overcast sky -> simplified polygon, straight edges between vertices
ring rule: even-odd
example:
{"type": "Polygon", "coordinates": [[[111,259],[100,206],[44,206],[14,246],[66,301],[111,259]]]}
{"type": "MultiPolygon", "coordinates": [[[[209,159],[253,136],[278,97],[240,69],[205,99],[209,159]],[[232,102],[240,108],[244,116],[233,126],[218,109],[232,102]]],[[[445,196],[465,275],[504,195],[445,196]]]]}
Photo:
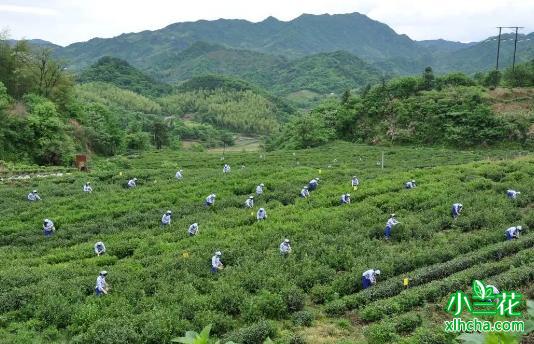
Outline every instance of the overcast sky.
{"type": "Polygon", "coordinates": [[[523,33],[534,32],[534,0],[265,0],[143,0],[0,0],[0,29],[8,28],[11,38],[40,38],[62,45],[85,40],[95,37],[111,37],[127,32],[134,32],[159,29],[175,22],[192,21],[201,19],[236,18],[258,22],[271,15],[285,21],[293,19],[303,13],[320,14],[327,13],[331,14],[357,12],[365,14],[371,18],[388,24],[398,33],[406,34],[416,40],[441,38],[464,42],[477,41],[496,34],[495,26],[524,26],[523,33]]]}

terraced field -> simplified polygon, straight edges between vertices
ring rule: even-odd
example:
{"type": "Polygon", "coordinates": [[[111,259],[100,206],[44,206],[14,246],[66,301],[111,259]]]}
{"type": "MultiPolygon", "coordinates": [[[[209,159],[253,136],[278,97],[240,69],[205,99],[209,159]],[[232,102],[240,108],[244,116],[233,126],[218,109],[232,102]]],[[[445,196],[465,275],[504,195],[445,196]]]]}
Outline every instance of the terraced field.
{"type": "Polygon", "coordinates": [[[189,330],[212,324],[213,335],[240,343],[259,343],[268,336],[277,343],[380,343],[393,342],[445,343],[453,341],[439,328],[446,317],[442,306],[450,292],[470,286],[472,279],[481,279],[502,289],[516,288],[532,297],[534,276],[534,182],[534,156],[525,152],[495,151],[454,151],[438,149],[381,148],[339,143],[317,149],[291,152],[227,152],[223,162],[219,153],[163,152],[93,161],[90,174],[74,172],[58,177],[3,180],[0,186],[0,260],[5,263],[0,266],[0,337],[5,343],[50,342],[101,343],[165,343],[189,330]],[[112,289],[107,297],[94,297],[95,280],[100,270],[107,270],[112,289]],[[361,291],[360,274],[371,267],[383,271],[376,286],[361,291]],[[311,178],[320,176],[320,186],[307,200],[298,198],[299,191],[311,178]],[[215,276],[210,273],[210,259],[216,249],[222,251],[225,269],[215,276]],[[266,184],[265,194],[257,198],[253,211],[242,206],[259,182],[266,184]],[[384,224],[393,211],[402,223],[394,228],[390,242],[383,239],[384,224]],[[504,242],[504,230],[515,224],[525,228],[519,240],[504,242]],[[44,238],[41,228],[43,218],[53,219],[58,232],[51,238],[44,238]],[[292,239],[293,253],[284,260],[277,247],[285,237],[292,239]],[[461,201],[465,209],[457,221],[450,219],[450,205],[461,201]],[[171,227],[160,228],[161,215],[170,208],[174,217],[171,227]],[[106,255],[95,257],[92,245],[101,239],[107,245],[106,255]],[[44,200],[31,204],[26,201],[26,194],[36,187],[44,200]],[[218,194],[214,208],[206,208],[202,201],[211,192],[218,194]],[[188,238],[187,227],[195,221],[200,225],[200,235],[188,238]],[[258,207],[265,207],[269,219],[258,223],[254,216],[258,207]],[[511,201],[504,194],[509,187],[523,192],[516,201],[511,201]],[[339,206],[339,197],[346,192],[352,193],[352,204],[339,206]],[[130,177],[138,177],[138,188],[128,190],[123,186],[130,177]],[[351,190],[350,179],[356,173],[362,182],[357,191],[351,190]],[[83,182],[91,181],[95,190],[91,195],[82,193],[83,182]],[[419,187],[405,191],[403,182],[416,178],[419,187]],[[178,168],[184,169],[184,180],[176,181],[173,175],[178,168]],[[222,174],[223,163],[233,166],[231,174],[222,174]],[[404,289],[401,279],[410,277],[410,288],[404,289]],[[385,152],[384,169],[377,163],[385,152]]]}

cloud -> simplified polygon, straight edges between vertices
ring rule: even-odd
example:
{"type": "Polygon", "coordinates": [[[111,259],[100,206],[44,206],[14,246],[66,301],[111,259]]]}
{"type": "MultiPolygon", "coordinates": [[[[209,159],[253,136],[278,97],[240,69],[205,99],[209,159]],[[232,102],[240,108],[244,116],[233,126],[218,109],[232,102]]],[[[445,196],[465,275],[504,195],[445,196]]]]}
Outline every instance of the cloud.
{"type": "Polygon", "coordinates": [[[54,16],[58,14],[57,10],[52,9],[32,6],[5,5],[0,5],[0,12],[17,13],[22,14],[26,14],[42,16],[54,16]]]}

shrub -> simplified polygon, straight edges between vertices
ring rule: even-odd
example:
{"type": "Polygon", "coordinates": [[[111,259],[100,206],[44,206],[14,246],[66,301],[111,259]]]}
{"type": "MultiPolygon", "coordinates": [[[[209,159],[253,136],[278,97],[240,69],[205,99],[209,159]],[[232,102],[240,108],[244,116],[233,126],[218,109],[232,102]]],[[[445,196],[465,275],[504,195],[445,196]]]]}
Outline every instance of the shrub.
{"type": "Polygon", "coordinates": [[[312,301],[316,304],[322,304],[328,301],[330,301],[334,299],[335,294],[332,288],[333,287],[322,285],[315,285],[310,291],[310,297],[312,301]]]}
{"type": "Polygon", "coordinates": [[[344,313],[347,309],[347,305],[346,305],[345,301],[340,299],[341,300],[336,300],[327,304],[324,309],[324,310],[327,315],[334,316],[340,315],[344,313]]]}
{"type": "Polygon", "coordinates": [[[383,323],[375,324],[371,325],[366,329],[364,333],[367,339],[369,344],[380,344],[389,343],[393,342],[399,338],[395,331],[394,327],[392,323],[385,322],[383,323]]]}
{"type": "Polygon", "coordinates": [[[276,335],[276,330],[274,326],[269,322],[264,320],[243,328],[239,329],[238,331],[228,336],[227,340],[242,344],[260,344],[268,338],[274,338],[276,335]]]}
{"type": "Polygon", "coordinates": [[[287,306],[287,310],[290,312],[294,312],[302,310],[304,306],[305,298],[305,293],[300,289],[296,287],[291,287],[282,291],[282,296],[287,306]]]}
{"type": "Polygon", "coordinates": [[[419,314],[416,314],[408,313],[397,318],[395,322],[395,329],[397,333],[402,334],[407,334],[413,332],[417,327],[421,325],[422,321],[422,320],[419,314]]]}
{"type": "Polygon", "coordinates": [[[311,312],[307,311],[301,311],[294,313],[292,316],[292,321],[294,325],[299,326],[307,326],[307,327],[312,325],[314,318],[313,314],[311,312]]]}

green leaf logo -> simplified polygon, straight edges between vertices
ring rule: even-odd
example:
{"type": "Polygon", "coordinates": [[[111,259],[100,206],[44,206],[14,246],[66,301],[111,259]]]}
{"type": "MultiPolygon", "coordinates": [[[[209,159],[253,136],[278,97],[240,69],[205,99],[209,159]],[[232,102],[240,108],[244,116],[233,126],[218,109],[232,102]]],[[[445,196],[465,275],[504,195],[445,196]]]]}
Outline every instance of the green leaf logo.
{"type": "Polygon", "coordinates": [[[473,293],[473,297],[474,299],[483,300],[486,298],[486,290],[485,286],[483,282],[478,280],[474,280],[473,283],[472,287],[473,293]]]}

